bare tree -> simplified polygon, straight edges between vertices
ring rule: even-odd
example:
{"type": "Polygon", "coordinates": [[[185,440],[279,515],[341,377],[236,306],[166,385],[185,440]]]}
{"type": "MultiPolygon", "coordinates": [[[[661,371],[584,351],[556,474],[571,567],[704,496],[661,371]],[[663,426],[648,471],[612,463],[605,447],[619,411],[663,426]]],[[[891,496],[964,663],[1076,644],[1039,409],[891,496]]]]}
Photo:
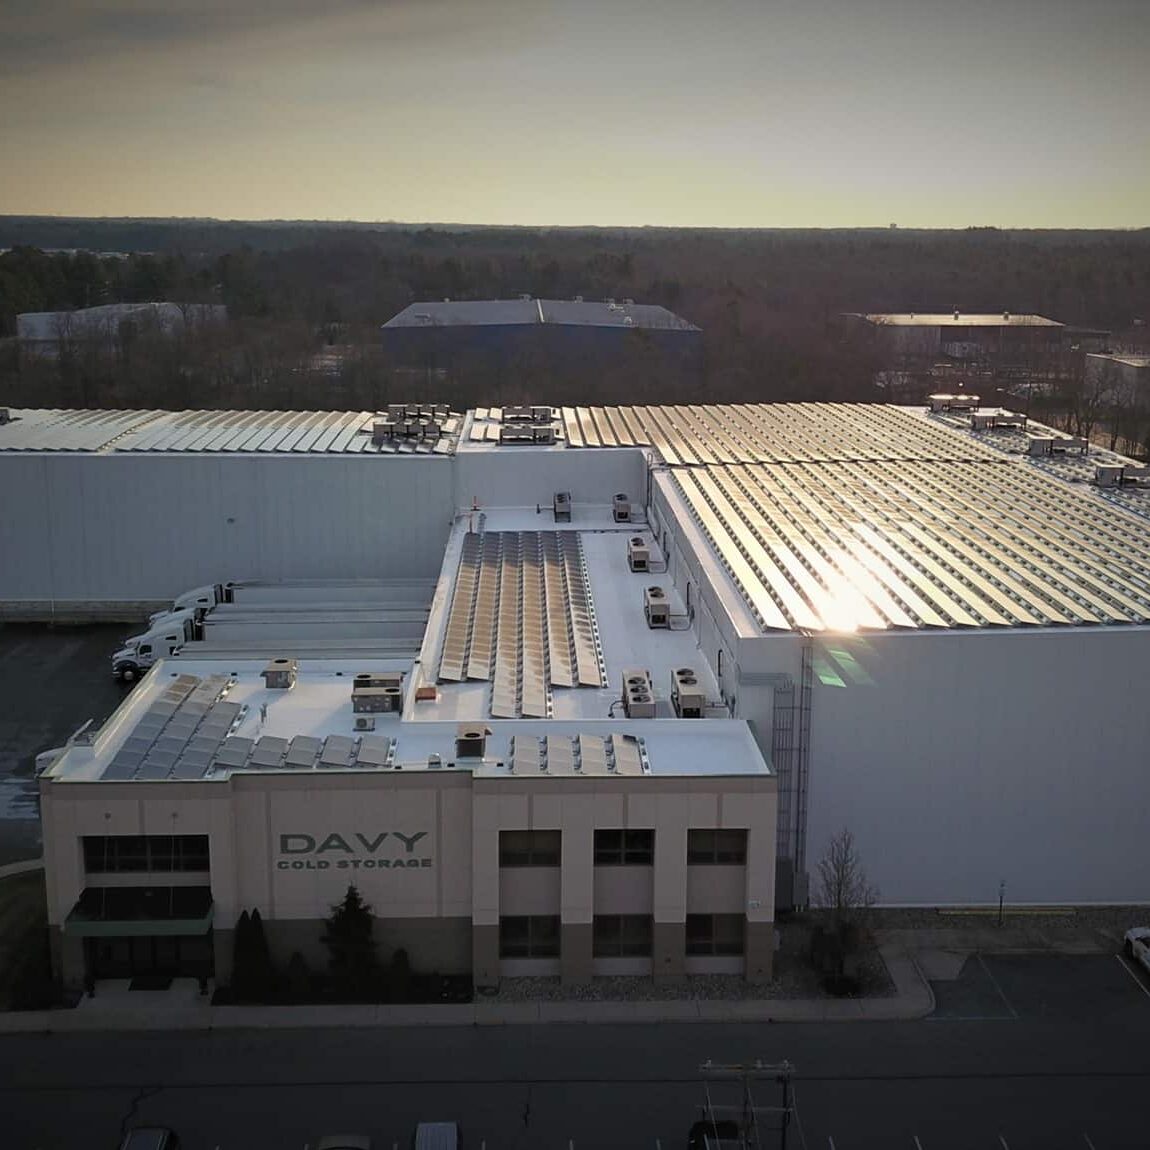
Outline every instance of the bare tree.
{"type": "Polygon", "coordinates": [[[832,931],[839,932],[860,926],[878,899],[878,891],[868,880],[850,830],[844,827],[833,836],[818,864],[819,879],[815,903],[827,913],[832,931]]]}

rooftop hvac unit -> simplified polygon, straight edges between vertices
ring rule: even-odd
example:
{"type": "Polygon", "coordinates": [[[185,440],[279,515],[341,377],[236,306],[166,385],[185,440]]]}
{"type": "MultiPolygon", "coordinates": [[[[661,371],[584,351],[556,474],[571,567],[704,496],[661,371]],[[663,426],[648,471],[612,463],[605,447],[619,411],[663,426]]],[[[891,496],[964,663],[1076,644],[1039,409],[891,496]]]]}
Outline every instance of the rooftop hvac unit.
{"type": "Polygon", "coordinates": [[[632,572],[648,572],[650,565],[650,548],[642,537],[636,536],[628,539],[627,550],[628,565],[632,572]]]}
{"type": "Polygon", "coordinates": [[[1088,453],[1089,442],[1086,438],[1069,436],[1052,439],[1051,454],[1065,454],[1074,453],[1084,456],[1088,453]]]}
{"type": "Polygon", "coordinates": [[[401,403],[390,403],[387,407],[387,413],[388,419],[394,423],[406,418],[406,405],[401,403]]]}
{"type": "Polygon", "coordinates": [[[1113,464],[1096,464],[1094,471],[1094,483],[1101,487],[1119,487],[1123,484],[1125,476],[1125,465],[1113,464]]]}
{"type": "Polygon", "coordinates": [[[437,440],[442,434],[443,429],[441,423],[436,420],[430,420],[422,424],[422,435],[424,439],[433,440],[437,440]]]}
{"type": "Polygon", "coordinates": [[[486,737],[490,734],[490,730],[482,725],[462,724],[457,727],[456,740],[456,759],[481,759],[485,756],[486,744],[486,737]]]}
{"type": "Polygon", "coordinates": [[[615,522],[630,522],[631,518],[631,506],[629,498],[626,493],[616,493],[613,498],[613,517],[615,522]]]}
{"type": "Polygon", "coordinates": [[[555,492],[553,500],[553,509],[555,522],[571,522],[571,496],[569,492],[555,492]]]}
{"type": "Polygon", "coordinates": [[[402,710],[403,702],[402,691],[396,687],[355,687],[352,693],[352,711],[358,714],[371,713],[397,713],[402,710]]]}
{"type": "Polygon", "coordinates": [[[681,718],[702,718],[706,700],[700,681],[693,668],[678,668],[671,671],[671,699],[674,711],[681,718]]]}
{"type": "Polygon", "coordinates": [[[653,687],[648,671],[641,669],[625,669],[622,674],[622,697],[625,715],[629,718],[656,718],[656,704],[653,687]]]}
{"type": "Polygon", "coordinates": [[[978,408],[980,401],[980,397],[972,393],[961,393],[957,394],[935,394],[928,396],[929,410],[934,413],[972,411],[978,408]]]}
{"type": "Polygon", "coordinates": [[[1046,437],[1032,436],[1028,438],[1027,450],[1027,454],[1031,456],[1042,456],[1051,454],[1054,441],[1053,437],[1046,437]]]}
{"type": "Polygon", "coordinates": [[[556,441],[556,435],[554,426],[549,422],[543,422],[532,425],[533,442],[543,444],[554,444],[556,441]]]}
{"type": "Polygon", "coordinates": [[[375,730],[376,721],[374,715],[370,714],[358,714],[354,716],[354,730],[358,732],[363,732],[375,730]]]}
{"type": "Polygon", "coordinates": [[[381,671],[379,672],[365,672],[356,674],[353,681],[353,689],[368,688],[401,688],[405,672],[399,671],[381,671]]]}
{"type": "Polygon", "coordinates": [[[504,444],[529,444],[535,441],[533,425],[527,424],[502,424],[499,431],[499,443],[504,444]]]}
{"type": "Polygon", "coordinates": [[[10,420],[10,410],[5,407],[0,407],[0,425],[7,424],[10,420]]]}
{"type": "Polygon", "coordinates": [[[267,689],[289,689],[295,684],[298,672],[298,660],[286,658],[277,658],[267,663],[261,674],[267,689]]]}
{"type": "Polygon", "coordinates": [[[513,405],[511,406],[504,406],[502,410],[502,422],[506,423],[515,422],[527,422],[529,423],[533,421],[533,408],[528,405],[513,405]]]}
{"type": "Polygon", "coordinates": [[[372,442],[378,445],[394,437],[396,428],[395,422],[390,420],[374,420],[372,426],[372,442]]]}
{"type": "Polygon", "coordinates": [[[650,586],[644,590],[644,610],[648,626],[652,628],[669,628],[669,602],[665,591],[660,586],[650,586]]]}
{"type": "Polygon", "coordinates": [[[553,409],[549,406],[531,406],[531,420],[536,423],[549,423],[553,421],[554,417],[553,409]]]}

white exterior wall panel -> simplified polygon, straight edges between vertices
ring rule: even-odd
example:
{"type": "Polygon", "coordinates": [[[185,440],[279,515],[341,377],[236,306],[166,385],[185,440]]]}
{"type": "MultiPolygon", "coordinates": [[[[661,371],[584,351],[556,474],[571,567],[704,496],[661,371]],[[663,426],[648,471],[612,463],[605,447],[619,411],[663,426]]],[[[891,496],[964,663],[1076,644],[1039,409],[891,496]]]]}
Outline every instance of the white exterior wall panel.
{"type": "Polygon", "coordinates": [[[817,863],[831,835],[845,825],[852,830],[870,877],[886,904],[995,904],[1003,881],[1007,903],[1114,903],[1150,901],[1150,875],[1138,863],[1150,833],[1150,780],[1146,768],[1150,715],[1144,696],[1144,671],[1150,638],[1144,628],[928,635],[906,634],[819,640],[814,648],[846,684],[840,687],[814,682],[807,863],[815,884],[817,863]],[[859,668],[853,681],[834,651],[853,657],[859,668]]]}
{"type": "Polygon", "coordinates": [[[569,491],[574,504],[610,504],[615,493],[623,492],[629,495],[634,506],[641,507],[646,501],[647,477],[645,459],[640,450],[590,449],[574,451],[508,447],[494,451],[460,451],[455,458],[456,487],[455,504],[458,509],[469,509],[475,499],[481,508],[533,506],[538,503],[549,509],[556,491],[569,491]]]}
{"type": "Polygon", "coordinates": [[[192,586],[226,579],[265,580],[312,578],[433,578],[438,572],[452,517],[452,469],[449,459],[364,456],[279,458],[171,455],[4,455],[0,455],[0,487],[19,496],[8,500],[0,525],[0,604],[23,602],[94,603],[167,600],[192,586]]]}

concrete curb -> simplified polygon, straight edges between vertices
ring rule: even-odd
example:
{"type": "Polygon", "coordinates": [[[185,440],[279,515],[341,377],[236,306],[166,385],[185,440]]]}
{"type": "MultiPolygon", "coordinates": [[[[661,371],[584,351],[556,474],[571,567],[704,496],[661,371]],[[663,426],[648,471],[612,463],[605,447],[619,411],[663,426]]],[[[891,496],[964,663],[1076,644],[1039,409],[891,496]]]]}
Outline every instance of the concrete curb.
{"type": "Polygon", "coordinates": [[[38,870],[42,870],[44,866],[43,857],[35,859],[18,861],[0,866],[0,881],[7,878],[38,870]]]}

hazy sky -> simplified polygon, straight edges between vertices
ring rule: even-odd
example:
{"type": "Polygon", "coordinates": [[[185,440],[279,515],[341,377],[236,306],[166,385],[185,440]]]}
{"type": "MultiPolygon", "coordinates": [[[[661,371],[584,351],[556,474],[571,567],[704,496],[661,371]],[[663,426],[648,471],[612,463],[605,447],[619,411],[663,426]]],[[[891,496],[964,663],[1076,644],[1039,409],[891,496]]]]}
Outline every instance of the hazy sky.
{"type": "Polygon", "coordinates": [[[0,213],[344,219],[546,224],[761,226],[1145,226],[1150,224],[1150,0],[451,0],[0,0],[0,213]]]}

